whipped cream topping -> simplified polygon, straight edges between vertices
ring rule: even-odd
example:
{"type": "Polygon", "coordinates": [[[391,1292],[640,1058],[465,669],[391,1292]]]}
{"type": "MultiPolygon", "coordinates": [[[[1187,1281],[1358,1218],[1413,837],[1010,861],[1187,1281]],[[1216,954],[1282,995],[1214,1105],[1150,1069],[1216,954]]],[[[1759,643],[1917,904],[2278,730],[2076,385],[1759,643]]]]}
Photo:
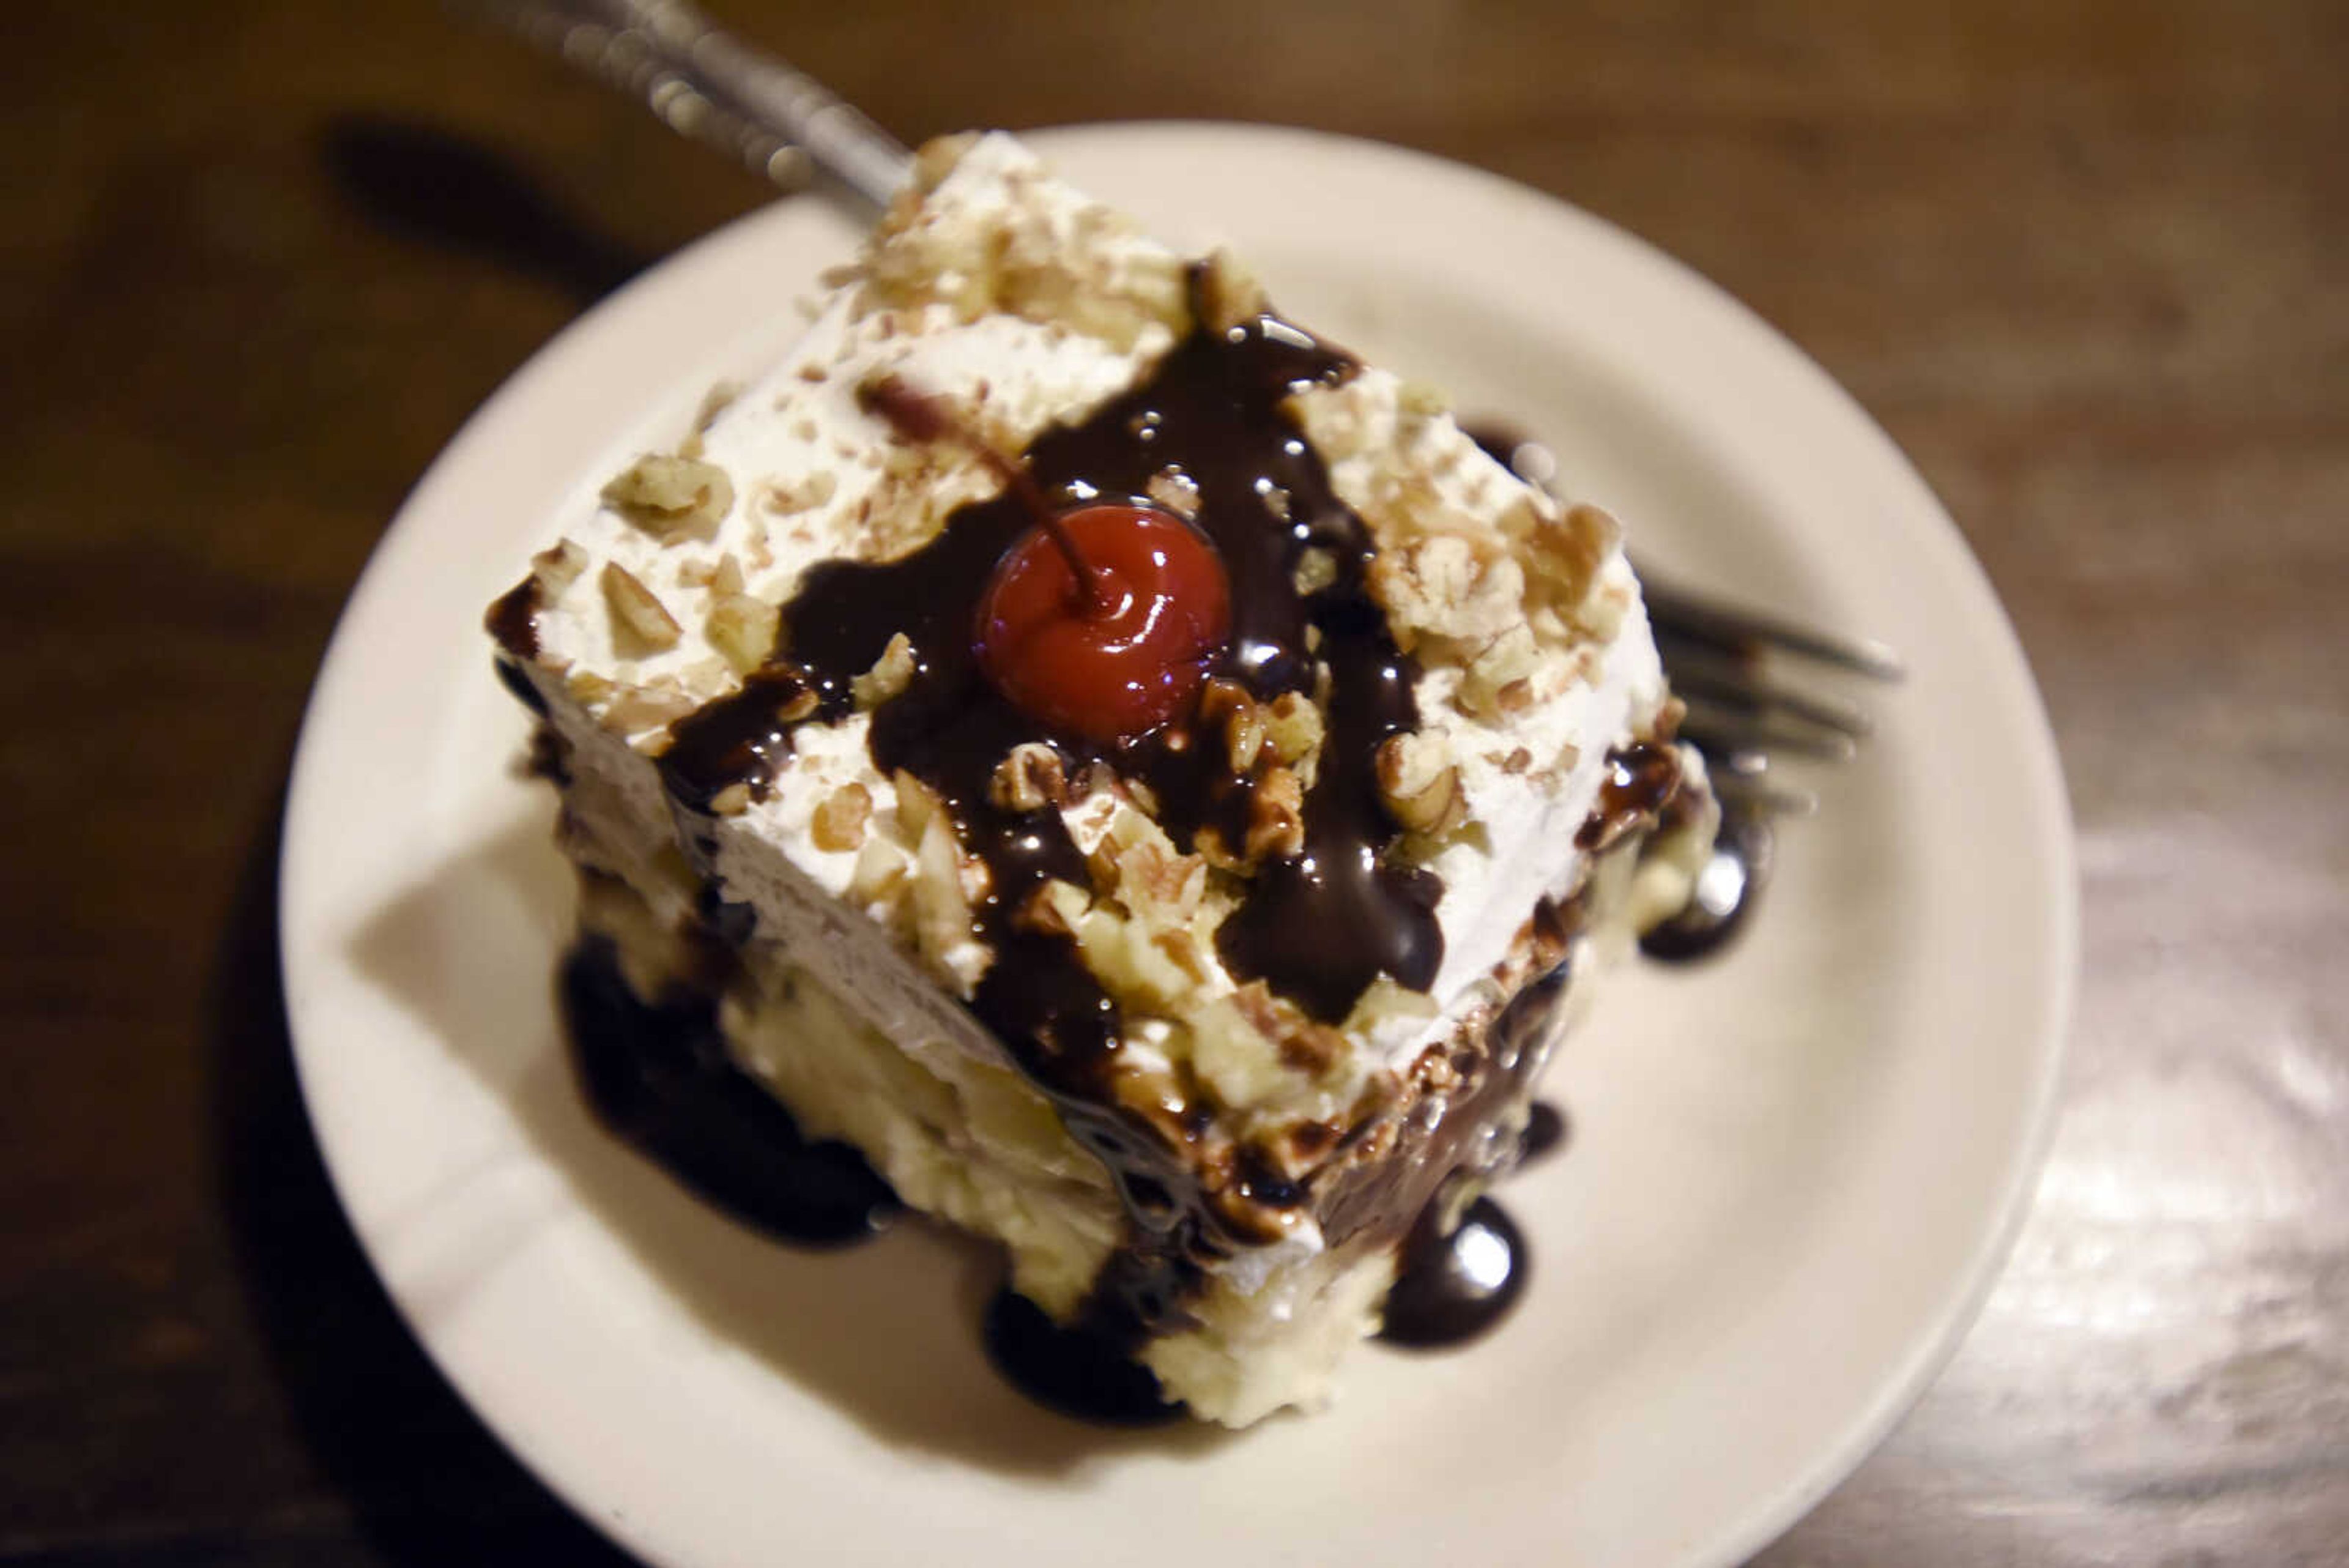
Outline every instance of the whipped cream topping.
{"type": "MultiPolygon", "coordinates": [[[[928,784],[876,764],[875,717],[910,676],[884,651],[855,679],[856,701],[796,712],[757,779],[712,794],[708,814],[672,831],[654,765],[684,725],[742,693],[782,629],[782,612],[841,564],[907,560],[1001,488],[995,471],[956,443],[908,444],[861,405],[857,389],[885,373],[947,400],[1000,452],[1024,452],[1150,383],[1209,312],[1211,334],[1264,320],[1244,281],[1210,270],[1203,293],[1181,259],[1047,175],[1015,141],[979,139],[885,223],[862,269],[842,279],[784,362],[716,408],[678,453],[652,455],[561,523],[560,561],[538,575],[533,680],[588,782],[573,803],[605,857],[640,881],[684,851],[720,893],[916,1057],[944,1050],[1000,1060],[1003,1046],[968,1010],[1001,952],[972,912],[990,897],[990,871],[928,784]]],[[[1342,1125],[1373,1075],[1395,1073],[1506,999],[1537,904],[1568,898],[1586,873],[1574,836],[1598,799],[1609,751],[1652,726],[1664,690],[1633,579],[1604,515],[1555,505],[1492,461],[1420,389],[1341,358],[1285,402],[1332,495],[1358,516],[1371,551],[1367,585],[1409,674],[1410,731],[1379,746],[1379,784],[1409,833],[1394,849],[1402,875],[1424,872],[1442,950],[1418,993],[1381,979],[1334,1031],[1253,1004],[1216,936],[1267,866],[1218,867],[1205,893],[1178,875],[1192,857],[1153,819],[1166,809],[1134,810],[1129,783],[1100,773],[1067,781],[1059,813],[1080,864],[1056,918],[1125,1014],[1119,1064],[1128,1105],[1159,1100],[1185,1064],[1247,1138],[1314,1121],[1342,1125]]],[[[1268,1245],[1317,1247],[1310,1217],[1284,1209],[1268,1245]]],[[[1296,770],[1309,782],[1324,724],[1315,720],[1296,770]]]]}

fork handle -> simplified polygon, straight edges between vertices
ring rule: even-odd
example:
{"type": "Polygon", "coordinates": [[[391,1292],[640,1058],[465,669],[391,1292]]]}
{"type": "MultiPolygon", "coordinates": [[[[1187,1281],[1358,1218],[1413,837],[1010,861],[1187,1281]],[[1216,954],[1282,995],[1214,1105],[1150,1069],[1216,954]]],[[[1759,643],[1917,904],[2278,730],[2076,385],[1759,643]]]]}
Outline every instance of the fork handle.
{"type": "Polygon", "coordinates": [[[685,0],[472,0],[472,7],[617,89],[636,97],[678,133],[711,143],[788,190],[803,186],[811,164],[873,208],[884,207],[909,176],[910,155],[902,143],[814,78],[735,37],[685,0]]]}

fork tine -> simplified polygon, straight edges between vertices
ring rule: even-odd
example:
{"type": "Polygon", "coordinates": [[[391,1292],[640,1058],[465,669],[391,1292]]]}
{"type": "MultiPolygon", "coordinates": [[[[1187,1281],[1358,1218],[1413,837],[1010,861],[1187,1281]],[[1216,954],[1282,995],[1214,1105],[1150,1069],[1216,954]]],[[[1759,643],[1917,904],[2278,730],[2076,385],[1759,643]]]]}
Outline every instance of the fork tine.
{"type": "Polygon", "coordinates": [[[1743,711],[1737,706],[1681,688],[1675,676],[1675,690],[1688,707],[1679,732],[1707,751],[1732,755],[1784,752],[1831,761],[1848,761],[1857,752],[1855,736],[1845,730],[1803,719],[1788,711],[1743,711]]]}
{"type": "Polygon", "coordinates": [[[1723,653],[1707,644],[1689,641],[1667,634],[1658,637],[1659,649],[1674,690],[1680,695],[1706,697],[1744,713],[1782,712],[1860,739],[1873,733],[1873,722],[1866,711],[1851,703],[1791,687],[1764,676],[1747,661],[1723,653]]]}
{"type": "Polygon", "coordinates": [[[1809,790],[1779,787],[1763,782],[1756,773],[1725,767],[1711,774],[1710,782],[1725,807],[1752,810],[1772,816],[1803,817],[1814,815],[1819,807],[1818,796],[1809,790]]]}
{"type": "Polygon", "coordinates": [[[1901,679],[1906,670],[1896,649],[1877,639],[1826,631],[1757,612],[1732,607],[1664,586],[1642,572],[1642,591],[1651,623],[1661,631],[1734,655],[1749,655],[1765,647],[1812,658],[1887,681],[1901,679]]]}

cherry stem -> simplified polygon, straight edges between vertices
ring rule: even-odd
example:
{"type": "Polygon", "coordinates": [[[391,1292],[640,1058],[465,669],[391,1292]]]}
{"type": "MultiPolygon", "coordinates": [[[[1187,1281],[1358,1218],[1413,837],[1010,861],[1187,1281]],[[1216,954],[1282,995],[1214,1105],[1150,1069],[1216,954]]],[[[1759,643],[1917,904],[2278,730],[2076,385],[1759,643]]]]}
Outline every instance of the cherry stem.
{"type": "Polygon", "coordinates": [[[882,375],[861,383],[855,393],[861,409],[887,421],[901,438],[910,441],[953,441],[971,451],[1001,478],[1020,504],[1054,542],[1074,576],[1082,603],[1089,611],[1104,614],[1112,608],[1108,590],[1023,463],[1002,453],[960,418],[942,396],[920,391],[895,375],[882,375]]]}

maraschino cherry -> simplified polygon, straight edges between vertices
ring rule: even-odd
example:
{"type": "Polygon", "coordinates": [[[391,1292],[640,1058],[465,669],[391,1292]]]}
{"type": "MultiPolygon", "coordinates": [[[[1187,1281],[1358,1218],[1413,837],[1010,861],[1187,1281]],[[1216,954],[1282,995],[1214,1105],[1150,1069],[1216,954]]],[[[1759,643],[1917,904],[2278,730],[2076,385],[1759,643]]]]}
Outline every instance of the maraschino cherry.
{"type": "Polygon", "coordinates": [[[1223,566],[1212,545],[1190,524],[1170,513],[1135,504],[1102,504],[1063,513],[1030,528],[1000,559],[980,601],[976,632],[982,669],[1007,699],[1049,725],[1104,742],[1134,738],[1161,727],[1186,709],[1228,641],[1230,593],[1223,566]]]}
{"type": "Polygon", "coordinates": [[[1098,742],[1113,742],[1150,734],[1185,710],[1229,639],[1229,586],[1219,555],[1199,530],[1170,512],[1138,504],[1102,503],[1055,512],[1022,466],[961,425],[942,400],[887,376],[859,388],[860,401],[910,440],[956,439],[994,466],[1036,521],[1000,558],[981,595],[973,634],[981,668],[997,689],[1021,710],[1053,728],[1098,742]]]}

